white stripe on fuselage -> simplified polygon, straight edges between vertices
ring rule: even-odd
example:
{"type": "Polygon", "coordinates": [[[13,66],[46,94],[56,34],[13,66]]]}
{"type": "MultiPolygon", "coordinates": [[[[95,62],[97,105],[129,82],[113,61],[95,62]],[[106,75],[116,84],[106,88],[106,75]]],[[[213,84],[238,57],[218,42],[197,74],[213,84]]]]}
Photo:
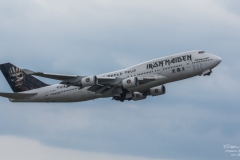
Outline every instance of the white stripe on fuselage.
{"type": "MultiPolygon", "coordinates": [[[[136,77],[163,76],[167,78],[163,84],[162,80],[161,83],[157,80],[141,85],[134,87],[129,90],[134,91],[138,91],[151,88],[156,86],[165,84],[171,82],[180,80],[192,77],[200,74],[206,70],[214,68],[216,66],[214,62],[214,55],[203,53],[200,54],[199,51],[190,51],[192,52],[187,52],[173,55],[152,60],[124,69],[99,75],[96,77],[116,77],[121,78],[136,77]]],[[[45,87],[28,91],[25,93],[39,93],[32,97],[24,99],[10,101],[17,102],[71,102],[84,101],[92,99],[101,98],[101,94],[96,94],[93,92],[86,90],[90,87],[81,88],[73,86],[67,87],[66,85],[58,84],[45,87]]],[[[110,98],[114,95],[109,95],[110,98]]]]}

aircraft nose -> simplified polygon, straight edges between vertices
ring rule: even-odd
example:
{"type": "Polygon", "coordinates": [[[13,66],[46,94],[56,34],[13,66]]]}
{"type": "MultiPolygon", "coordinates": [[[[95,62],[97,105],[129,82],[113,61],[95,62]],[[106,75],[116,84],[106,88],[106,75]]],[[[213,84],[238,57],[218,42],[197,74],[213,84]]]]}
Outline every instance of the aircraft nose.
{"type": "Polygon", "coordinates": [[[215,59],[217,63],[217,66],[220,62],[221,64],[222,58],[218,56],[217,56],[215,56],[215,59]]]}

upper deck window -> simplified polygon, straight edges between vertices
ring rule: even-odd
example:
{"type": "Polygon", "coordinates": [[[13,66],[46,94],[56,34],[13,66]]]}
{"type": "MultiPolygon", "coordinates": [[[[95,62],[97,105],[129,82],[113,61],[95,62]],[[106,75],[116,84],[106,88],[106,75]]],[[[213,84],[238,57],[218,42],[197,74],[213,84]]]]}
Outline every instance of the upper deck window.
{"type": "Polygon", "coordinates": [[[199,51],[199,55],[200,54],[206,53],[203,51],[199,51]]]}

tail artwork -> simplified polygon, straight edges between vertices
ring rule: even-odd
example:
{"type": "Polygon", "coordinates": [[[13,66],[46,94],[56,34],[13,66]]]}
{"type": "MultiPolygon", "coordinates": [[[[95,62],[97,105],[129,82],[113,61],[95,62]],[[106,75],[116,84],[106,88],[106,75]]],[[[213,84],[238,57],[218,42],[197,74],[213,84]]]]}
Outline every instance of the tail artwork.
{"type": "Polygon", "coordinates": [[[30,75],[28,75],[22,71],[22,70],[15,66],[10,63],[0,64],[0,68],[2,72],[9,84],[13,91],[14,92],[21,92],[30,90],[43,87],[48,86],[48,85],[42,82],[34,77],[30,75]]]}

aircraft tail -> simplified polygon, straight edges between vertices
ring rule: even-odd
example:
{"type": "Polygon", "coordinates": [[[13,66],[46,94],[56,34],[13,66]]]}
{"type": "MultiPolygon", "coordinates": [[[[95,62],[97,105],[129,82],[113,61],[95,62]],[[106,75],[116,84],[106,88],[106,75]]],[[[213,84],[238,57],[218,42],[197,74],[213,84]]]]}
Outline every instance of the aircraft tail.
{"type": "Polygon", "coordinates": [[[0,64],[0,68],[3,74],[13,91],[14,92],[21,92],[30,90],[47,86],[49,86],[36,78],[30,75],[28,75],[20,69],[19,68],[15,66],[10,63],[0,64]]]}

